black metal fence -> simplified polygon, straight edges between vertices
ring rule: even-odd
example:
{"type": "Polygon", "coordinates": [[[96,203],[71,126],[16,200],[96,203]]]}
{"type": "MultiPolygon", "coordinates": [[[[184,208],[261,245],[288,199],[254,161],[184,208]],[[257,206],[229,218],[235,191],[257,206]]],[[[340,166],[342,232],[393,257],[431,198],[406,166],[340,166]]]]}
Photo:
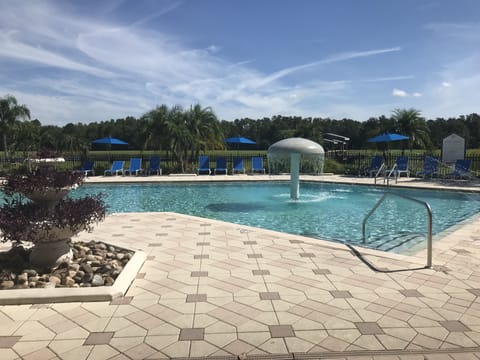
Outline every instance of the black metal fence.
{"type": "MultiPolygon", "coordinates": [[[[95,161],[94,170],[97,175],[102,175],[105,170],[110,168],[113,160],[125,160],[125,168],[129,167],[129,158],[142,158],[143,169],[148,168],[150,156],[160,156],[163,174],[178,173],[196,173],[198,168],[198,158],[186,157],[182,165],[178,160],[164,154],[130,152],[126,155],[119,152],[105,152],[88,154],[88,160],[95,161]]],[[[371,164],[372,152],[347,151],[326,152],[326,164],[325,171],[334,172],[345,174],[358,175],[371,164]],[[329,167],[329,159],[333,160],[341,166],[338,167],[329,167]]],[[[222,152],[210,151],[202,154],[209,156],[211,170],[215,168],[216,158],[220,156],[227,158],[228,169],[232,169],[233,157],[242,157],[246,173],[252,170],[251,157],[262,157],[264,166],[268,173],[268,168],[266,151],[254,151],[222,152]]],[[[12,171],[18,171],[27,167],[27,159],[23,156],[6,157],[0,154],[0,176],[12,171]]],[[[69,154],[64,156],[65,161],[57,164],[56,167],[67,170],[73,170],[80,169],[83,160],[87,160],[84,154],[69,154]]],[[[409,160],[409,169],[412,175],[423,170],[425,154],[407,153],[409,160]]],[[[476,175],[480,174],[480,154],[466,155],[471,162],[471,172],[476,175]]],[[[384,156],[387,167],[393,166],[399,154],[387,152],[384,156]]],[[[440,174],[446,174],[452,170],[452,164],[441,164],[439,170],[440,174]]]]}
{"type": "MultiPolygon", "coordinates": [[[[336,161],[344,166],[344,172],[347,174],[357,175],[370,166],[373,153],[348,152],[328,152],[326,157],[336,161]]],[[[426,156],[435,156],[435,154],[426,154],[408,153],[404,155],[409,157],[408,166],[411,176],[423,170],[424,162],[426,156]]],[[[473,154],[465,156],[465,159],[469,159],[471,163],[470,169],[471,173],[475,175],[480,174],[480,154],[473,154]]],[[[397,153],[387,153],[383,155],[386,166],[390,168],[394,165],[399,154],[397,153]]],[[[439,174],[444,175],[451,172],[454,164],[447,164],[440,161],[439,164],[439,174]]]]}
{"type": "MultiPolygon", "coordinates": [[[[198,157],[187,157],[181,162],[171,156],[163,154],[147,153],[149,154],[131,152],[127,155],[117,152],[103,152],[101,153],[90,154],[86,157],[80,153],[76,154],[62,155],[64,161],[55,163],[56,169],[71,170],[76,170],[81,169],[83,161],[88,160],[94,162],[94,170],[96,175],[103,175],[104,171],[111,168],[113,161],[118,160],[125,160],[125,168],[129,168],[129,160],[132,158],[141,158],[143,170],[148,169],[150,158],[158,155],[161,159],[162,174],[181,173],[196,173],[198,169],[198,157]]],[[[215,167],[217,157],[223,157],[227,160],[228,168],[231,170],[234,156],[242,158],[246,172],[250,172],[252,168],[252,157],[262,157],[264,166],[267,172],[266,152],[255,152],[249,151],[245,153],[241,151],[237,152],[222,153],[213,151],[201,154],[209,156],[210,167],[213,171],[215,167]]],[[[22,171],[28,168],[29,159],[23,156],[15,156],[7,157],[0,155],[0,176],[12,171],[22,171]]]]}

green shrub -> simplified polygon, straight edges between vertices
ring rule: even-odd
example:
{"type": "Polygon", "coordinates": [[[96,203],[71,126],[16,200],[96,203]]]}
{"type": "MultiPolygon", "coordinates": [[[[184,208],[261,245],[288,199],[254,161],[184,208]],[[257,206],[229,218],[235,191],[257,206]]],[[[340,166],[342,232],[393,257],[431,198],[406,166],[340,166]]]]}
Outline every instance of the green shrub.
{"type": "Polygon", "coordinates": [[[345,172],[345,165],[342,164],[332,159],[328,158],[325,159],[324,168],[324,173],[344,174],[345,172]]]}

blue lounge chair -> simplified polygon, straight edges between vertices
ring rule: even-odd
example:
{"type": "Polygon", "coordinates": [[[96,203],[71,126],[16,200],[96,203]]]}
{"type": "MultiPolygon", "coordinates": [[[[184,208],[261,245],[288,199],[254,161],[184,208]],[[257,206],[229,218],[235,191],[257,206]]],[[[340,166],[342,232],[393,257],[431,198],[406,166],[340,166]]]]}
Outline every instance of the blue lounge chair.
{"type": "Polygon", "coordinates": [[[428,156],[426,156],[424,161],[423,170],[416,173],[416,176],[429,177],[437,176],[438,174],[438,166],[439,162],[437,158],[428,156]]]}
{"type": "Polygon", "coordinates": [[[151,156],[149,162],[149,167],[147,171],[148,174],[156,173],[158,175],[162,175],[162,170],[160,166],[161,165],[161,161],[160,157],[156,156],[151,156]]]}
{"type": "Polygon", "coordinates": [[[241,172],[244,174],[245,174],[245,170],[243,162],[243,158],[238,157],[234,157],[233,160],[232,174],[235,174],[235,172],[241,172]]]}
{"type": "Polygon", "coordinates": [[[134,173],[136,176],[140,173],[143,172],[142,165],[142,158],[131,158],[130,161],[130,167],[123,172],[126,174],[130,174],[130,175],[134,173]]]}
{"type": "Polygon", "coordinates": [[[217,157],[216,160],[216,165],[214,169],[214,174],[216,174],[219,172],[224,172],[226,176],[227,174],[227,163],[225,158],[223,157],[217,157]]]}
{"type": "Polygon", "coordinates": [[[383,164],[383,157],[378,155],[372,157],[370,167],[364,170],[364,174],[366,175],[367,174],[371,177],[375,175],[381,168],[383,164]]]}
{"type": "Polygon", "coordinates": [[[210,166],[209,157],[204,155],[201,155],[199,158],[199,162],[198,173],[200,176],[200,173],[208,172],[208,175],[212,174],[211,173],[210,166]]]}
{"type": "Polygon", "coordinates": [[[94,170],[94,161],[84,161],[82,164],[82,168],[79,170],[78,171],[84,174],[85,177],[87,177],[90,172],[93,175],[95,175],[94,170]]]}
{"type": "Polygon", "coordinates": [[[455,163],[454,170],[450,173],[446,175],[448,177],[461,179],[462,178],[470,179],[471,177],[470,169],[471,161],[468,159],[457,159],[455,163]]]}
{"type": "Polygon", "coordinates": [[[118,175],[118,173],[124,174],[124,168],[123,170],[124,165],[124,161],[122,160],[116,160],[114,161],[113,161],[111,169],[105,170],[104,175],[104,176],[108,174],[113,175],[113,174],[118,175]]]}
{"type": "Polygon", "coordinates": [[[263,158],[261,157],[252,157],[252,173],[259,172],[263,172],[261,173],[265,174],[265,169],[263,166],[263,158]]]}
{"type": "Polygon", "coordinates": [[[396,161],[396,165],[393,170],[395,177],[400,177],[402,173],[406,174],[407,177],[410,177],[410,172],[408,167],[408,163],[409,159],[407,156],[399,156],[396,161]]]}

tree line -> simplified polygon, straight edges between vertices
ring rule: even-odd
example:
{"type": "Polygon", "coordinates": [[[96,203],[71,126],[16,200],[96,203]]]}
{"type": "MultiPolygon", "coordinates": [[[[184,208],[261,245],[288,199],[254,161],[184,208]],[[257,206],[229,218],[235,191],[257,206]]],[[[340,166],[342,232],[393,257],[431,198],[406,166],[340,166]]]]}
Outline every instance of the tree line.
{"type": "Polygon", "coordinates": [[[451,118],[425,119],[417,109],[395,109],[390,116],[373,117],[363,122],[348,118],[336,119],[278,115],[259,119],[243,118],[232,121],[219,120],[212,109],[198,104],[186,109],[179,106],[169,107],[165,105],[158,106],[138,118],[131,116],[124,118],[88,123],[69,123],[63,126],[44,125],[37,119],[31,120],[27,105],[20,105],[13,96],[8,95],[0,99],[0,128],[1,150],[28,152],[44,148],[56,151],[82,151],[92,148],[91,141],[100,138],[110,136],[127,141],[129,145],[124,149],[141,150],[160,150],[168,152],[182,164],[185,159],[195,157],[203,151],[225,148],[224,137],[244,136],[255,141],[256,145],[249,146],[249,149],[265,150],[276,141],[289,137],[304,137],[324,145],[325,149],[332,149],[333,144],[324,141],[325,134],[330,133],[338,134],[349,138],[348,149],[361,149],[375,146],[368,143],[367,139],[386,132],[396,132],[411,137],[407,144],[400,145],[413,149],[441,149],[442,139],[454,132],[465,138],[468,148],[480,148],[480,115],[474,113],[451,118]]]}

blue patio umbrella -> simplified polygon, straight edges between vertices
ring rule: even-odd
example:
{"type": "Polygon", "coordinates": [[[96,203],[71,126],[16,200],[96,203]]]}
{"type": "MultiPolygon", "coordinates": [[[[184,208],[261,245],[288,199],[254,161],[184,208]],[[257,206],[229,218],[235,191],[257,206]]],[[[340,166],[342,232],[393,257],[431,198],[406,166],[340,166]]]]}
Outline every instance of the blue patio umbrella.
{"type": "Polygon", "coordinates": [[[97,144],[116,145],[127,145],[128,143],[122,140],[115,138],[113,138],[109,136],[109,137],[102,138],[98,139],[92,141],[92,144],[97,144]]]}
{"type": "Polygon", "coordinates": [[[250,139],[243,137],[232,137],[230,138],[224,139],[224,142],[228,143],[239,144],[256,144],[256,142],[250,139]]]}
{"type": "Polygon", "coordinates": [[[394,133],[385,133],[374,137],[367,140],[369,142],[375,143],[376,142],[388,142],[404,140],[409,139],[409,137],[407,136],[402,135],[394,133]]]}
{"type": "Polygon", "coordinates": [[[405,140],[409,139],[409,137],[407,136],[402,135],[394,133],[385,133],[380,135],[379,135],[369,139],[367,141],[371,143],[384,143],[383,150],[383,157],[386,161],[387,159],[387,155],[386,153],[388,149],[388,144],[389,142],[405,140]]]}

